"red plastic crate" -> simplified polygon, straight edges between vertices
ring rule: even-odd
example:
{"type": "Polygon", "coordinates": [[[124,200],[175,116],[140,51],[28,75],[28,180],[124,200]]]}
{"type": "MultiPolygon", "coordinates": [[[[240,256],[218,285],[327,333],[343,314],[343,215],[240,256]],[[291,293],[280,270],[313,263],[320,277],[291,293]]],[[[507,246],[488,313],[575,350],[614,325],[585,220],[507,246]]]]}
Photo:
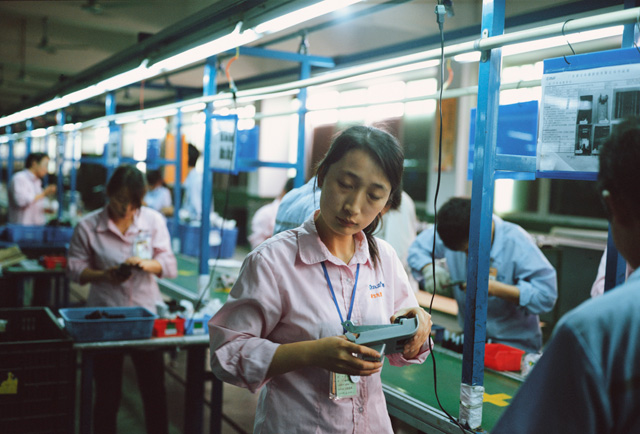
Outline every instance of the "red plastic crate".
{"type": "Polygon", "coordinates": [[[180,336],[184,335],[184,330],[185,318],[178,317],[173,319],[159,318],[155,320],[153,328],[153,337],[167,337],[180,336]]]}
{"type": "Polygon", "coordinates": [[[487,343],[485,346],[485,367],[500,371],[521,371],[521,361],[525,351],[504,344],[494,343],[487,343]]]}
{"type": "Polygon", "coordinates": [[[41,261],[43,266],[47,269],[58,269],[56,268],[62,269],[66,268],[67,260],[65,256],[48,256],[43,256],[41,261]]]}

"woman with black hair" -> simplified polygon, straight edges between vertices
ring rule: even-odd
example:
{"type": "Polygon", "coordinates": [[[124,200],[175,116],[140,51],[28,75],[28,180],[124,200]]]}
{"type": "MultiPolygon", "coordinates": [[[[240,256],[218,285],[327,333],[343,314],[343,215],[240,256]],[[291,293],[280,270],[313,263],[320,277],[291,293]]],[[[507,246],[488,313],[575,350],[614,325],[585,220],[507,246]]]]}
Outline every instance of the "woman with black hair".
{"type": "MultiPolygon", "coordinates": [[[[71,240],[68,256],[68,274],[72,280],[81,284],[91,283],[87,306],[104,307],[141,306],[156,314],[156,303],[162,300],[156,277],[177,277],[177,263],[171,249],[169,233],[164,219],[160,213],[141,205],[146,189],[145,176],[133,166],[120,166],[114,172],[107,185],[108,205],[85,216],[77,225],[71,240]]],[[[149,434],[168,433],[167,408],[164,384],[164,361],[162,351],[140,351],[130,353],[136,370],[144,407],[147,430],[149,434]]],[[[94,358],[94,377],[96,384],[96,396],[94,408],[94,434],[117,432],[116,425],[122,383],[123,355],[106,353],[94,358]]]]}
{"type": "Polygon", "coordinates": [[[245,260],[239,277],[226,304],[210,321],[211,357],[212,370],[219,379],[255,391],[262,388],[253,432],[270,433],[299,432],[327,433],[346,432],[392,433],[392,429],[385,402],[380,378],[381,354],[369,347],[355,344],[345,338],[342,320],[349,320],[358,325],[392,324],[398,316],[418,317],[420,325],[416,334],[404,344],[403,353],[387,354],[390,364],[397,365],[423,363],[429,352],[430,316],[418,305],[402,265],[391,245],[373,237],[383,213],[390,207],[392,194],[400,187],[403,167],[403,153],[396,140],[389,134],[376,128],[357,126],[343,131],[334,141],[317,169],[317,182],[321,188],[320,207],[303,225],[272,237],[253,250],[245,260]]]}

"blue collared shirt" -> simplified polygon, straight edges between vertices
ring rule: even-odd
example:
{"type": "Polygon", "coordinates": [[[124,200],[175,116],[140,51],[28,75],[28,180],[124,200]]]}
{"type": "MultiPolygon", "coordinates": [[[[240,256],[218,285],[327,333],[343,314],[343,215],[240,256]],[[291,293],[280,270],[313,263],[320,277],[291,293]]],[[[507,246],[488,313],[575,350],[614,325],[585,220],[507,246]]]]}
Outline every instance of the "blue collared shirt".
{"type": "Polygon", "coordinates": [[[551,434],[578,433],[640,433],[640,414],[637,410],[640,397],[640,313],[640,269],[631,274],[625,283],[600,297],[588,300],[566,314],[559,322],[543,354],[494,428],[491,434],[514,433],[526,434],[543,432],[551,434]]]}
{"type": "Polygon", "coordinates": [[[283,198],[278,208],[273,236],[283,231],[295,228],[303,224],[314,211],[319,208],[321,189],[315,185],[316,177],[314,176],[304,185],[288,192],[283,198]]]}
{"type": "MultiPolygon", "coordinates": [[[[503,221],[500,217],[493,215],[495,227],[494,238],[490,252],[490,266],[497,270],[497,281],[517,286],[520,292],[519,305],[495,296],[488,296],[486,337],[494,341],[517,347],[529,352],[539,352],[543,344],[538,315],[550,311],[557,300],[557,284],[556,271],[530,237],[519,225],[503,221]]],[[[409,249],[408,262],[415,277],[422,281],[421,271],[424,266],[432,262],[431,255],[433,243],[434,230],[432,226],[420,234],[409,249]]],[[[467,280],[467,256],[465,252],[454,251],[446,248],[438,235],[436,236],[435,259],[445,258],[452,281],[467,280]]],[[[458,305],[458,322],[464,328],[465,292],[456,286],[453,292],[458,305]]]]}

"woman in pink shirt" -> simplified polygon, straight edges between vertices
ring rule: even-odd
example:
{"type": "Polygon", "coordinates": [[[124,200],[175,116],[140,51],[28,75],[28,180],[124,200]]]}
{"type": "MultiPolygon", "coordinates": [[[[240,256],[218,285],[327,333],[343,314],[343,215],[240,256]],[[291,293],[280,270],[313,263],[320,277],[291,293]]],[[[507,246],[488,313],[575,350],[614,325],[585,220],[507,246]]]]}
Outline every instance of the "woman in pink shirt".
{"type": "Polygon", "coordinates": [[[386,355],[392,365],[423,363],[429,353],[430,316],[418,306],[402,264],[390,244],[373,237],[381,216],[390,206],[390,198],[402,181],[403,153],[392,135],[374,128],[358,126],[347,129],[336,138],[317,169],[318,184],[322,189],[320,208],[300,227],[283,232],[267,240],[248,255],[227,302],[209,322],[212,370],[219,379],[254,391],[261,389],[254,430],[261,433],[305,432],[318,433],[393,433],[380,380],[381,361],[365,361],[363,357],[381,359],[381,354],[371,348],[350,342],[344,337],[343,320],[350,320],[356,325],[390,324],[399,316],[419,317],[419,332],[405,344],[403,353],[386,355]],[[338,399],[330,393],[337,383],[346,386],[338,399]]]}
{"type": "Polygon", "coordinates": [[[28,155],[25,162],[25,169],[18,172],[12,177],[9,187],[9,210],[8,219],[10,223],[26,225],[45,225],[44,204],[43,199],[48,196],[53,196],[56,192],[56,187],[53,183],[42,189],[42,180],[47,174],[49,159],[46,153],[36,152],[28,155]]]}
{"type": "MultiPolygon", "coordinates": [[[[146,191],[145,176],[133,166],[120,166],[114,172],[107,185],[108,205],[103,208],[90,213],[77,224],[70,245],[68,256],[68,274],[72,280],[81,284],[90,283],[91,287],[87,302],[87,306],[143,306],[155,314],[156,302],[162,299],[155,277],[177,277],[177,263],[171,249],[169,233],[164,218],[156,211],[141,205],[146,191]],[[128,272],[124,272],[120,264],[127,264],[128,272]]],[[[148,434],[168,433],[167,409],[164,384],[164,360],[162,351],[135,351],[130,354],[135,366],[144,406],[148,434]]],[[[94,407],[94,433],[115,433],[118,410],[121,392],[123,357],[120,353],[95,356],[94,367],[96,386],[96,399],[94,407]]]]}

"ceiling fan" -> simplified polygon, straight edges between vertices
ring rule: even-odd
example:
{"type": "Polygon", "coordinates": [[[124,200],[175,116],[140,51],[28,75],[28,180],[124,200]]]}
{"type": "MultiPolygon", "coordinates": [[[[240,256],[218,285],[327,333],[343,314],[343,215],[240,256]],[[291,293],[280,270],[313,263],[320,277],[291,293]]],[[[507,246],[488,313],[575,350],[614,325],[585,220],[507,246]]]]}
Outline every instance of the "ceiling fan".
{"type": "Polygon", "coordinates": [[[82,44],[52,44],[50,43],[48,27],[48,17],[44,16],[42,20],[42,35],[40,40],[36,47],[37,48],[50,54],[56,54],[57,50],[76,49],[85,49],[89,46],[82,44]]]}

